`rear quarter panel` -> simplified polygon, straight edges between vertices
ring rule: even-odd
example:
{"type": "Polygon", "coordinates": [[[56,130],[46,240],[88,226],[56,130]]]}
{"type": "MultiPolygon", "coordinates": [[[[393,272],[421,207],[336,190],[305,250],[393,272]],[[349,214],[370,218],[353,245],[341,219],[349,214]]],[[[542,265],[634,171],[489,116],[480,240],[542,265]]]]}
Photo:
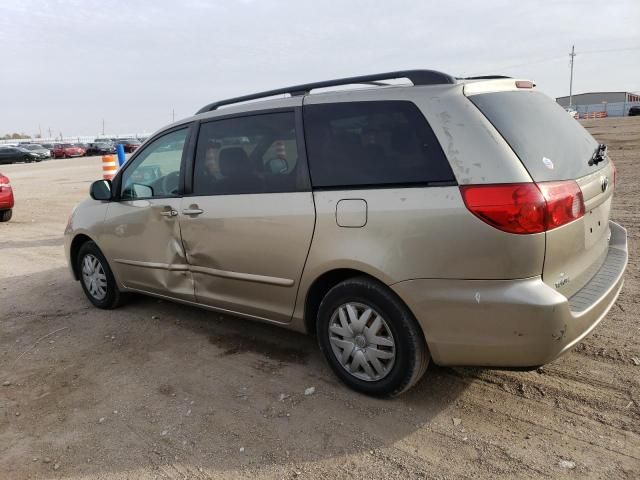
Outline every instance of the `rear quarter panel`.
{"type": "MultiPolygon", "coordinates": [[[[511,279],[541,276],[544,261],[545,235],[513,235],[498,230],[484,223],[466,209],[457,186],[446,187],[384,188],[314,192],[317,220],[309,256],[304,272],[294,314],[294,324],[302,320],[306,296],[309,288],[320,275],[333,269],[348,268],[362,271],[389,285],[411,279],[511,279]],[[367,205],[367,224],[360,228],[339,227],[336,220],[336,205],[342,199],[363,199],[367,205]]],[[[531,182],[531,177],[501,136],[481,113],[463,94],[463,85],[440,85],[406,88],[397,87],[351,90],[312,95],[305,98],[305,105],[321,103],[392,100],[409,100],[417,105],[430,125],[447,157],[458,185],[477,184],[531,182]]]]}
{"type": "Polygon", "coordinates": [[[360,270],[389,285],[406,280],[431,278],[446,279],[510,279],[537,276],[541,274],[544,256],[545,240],[544,234],[521,236],[502,232],[487,225],[466,210],[458,187],[424,187],[420,188],[383,188],[366,190],[314,191],[317,218],[315,231],[301,284],[294,320],[302,320],[306,293],[316,278],[328,271],[341,268],[360,270]],[[336,205],[342,199],[363,199],[367,205],[367,223],[361,228],[339,227],[336,220],[336,205]]]}

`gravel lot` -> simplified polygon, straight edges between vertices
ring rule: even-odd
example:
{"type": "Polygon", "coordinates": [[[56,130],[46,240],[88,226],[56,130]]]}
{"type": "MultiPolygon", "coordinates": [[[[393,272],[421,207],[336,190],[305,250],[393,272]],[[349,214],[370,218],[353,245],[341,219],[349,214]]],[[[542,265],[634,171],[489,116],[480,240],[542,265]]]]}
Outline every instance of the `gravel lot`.
{"type": "Polygon", "coordinates": [[[374,400],[347,390],[334,377],[320,355],[314,339],[268,326],[138,296],[117,311],[100,311],[91,306],[69,274],[64,260],[62,233],[72,206],[87,195],[89,183],[101,175],[99,157],[0,166],[0,170],[11,178],[17,203],[12,222],[0,225],[0,479],[45,478],[331,478],[468,478],[547,477],[640,478],[640,273],[637,254],[640,235],[640,117],[584,122],[597,139],[608,144],[619,173],[613,217],[628,229],[631,255],[625,286],[618,301],[602,324],[573,351],[537,372],[431,367],[419,385],[396,401],[374,400]],[[305,396],[305,389],[314,386],[316,392],[305,396]]]}

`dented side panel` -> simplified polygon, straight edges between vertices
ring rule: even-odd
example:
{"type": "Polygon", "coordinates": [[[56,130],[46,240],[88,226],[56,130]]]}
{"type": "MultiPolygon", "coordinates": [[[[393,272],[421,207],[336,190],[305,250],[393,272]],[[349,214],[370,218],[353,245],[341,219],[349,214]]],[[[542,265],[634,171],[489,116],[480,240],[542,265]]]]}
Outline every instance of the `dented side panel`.
{"type": "Polygon", "coordinates": [[[195,301],[192,273],[188,270],[186,257],[181,241],[180,226],[177,216],[164,216],[160,213],[170,208],[177,212],[180,207],[181,199],[177,198],[110,202],[105,220],[102,234],[98,242],[120,284],[125,287],[154,293],[167,294],[183,300],[195,301]]]}
{"type": "Polygon", "coordinates": [[[195,295],[199,303],[222,308],[255,317],[265,317],[280,323],[290,323],[298,288],[314,229],[315,215],[312,192],[289,192],[283,193],[184,197],[182,208],[201,208],[203,213],[197,216],[180,215],[183,242],[195,283],[195,295]]]}

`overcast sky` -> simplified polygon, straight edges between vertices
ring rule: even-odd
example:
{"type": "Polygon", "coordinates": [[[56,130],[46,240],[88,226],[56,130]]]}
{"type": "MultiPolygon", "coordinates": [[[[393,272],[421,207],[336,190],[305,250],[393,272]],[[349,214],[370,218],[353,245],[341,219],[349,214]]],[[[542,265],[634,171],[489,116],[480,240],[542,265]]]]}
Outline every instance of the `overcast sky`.
{"type": "Polygon", "coordinates": [[[576,46],[574,92],[613,90],[640,91],[640,0],[532,1],[465,1],[225,0],[169,0],[141,1],[96,0],[57,1],[1,0],[0,11],[0,135],[16,131],[35,134],[40,126],[44,135],[93,135],[101,132],[103,118],[107,133],[152,132],[170,121],[173,107],[177,119],[193,114],[201,106],[217,99],[304,82],[408,68],[430,68],[456,75],[503,74],[534,79],[541,90],[553,97],[568,94],[569,75],[568,54],[573,42],[576,46]]]}

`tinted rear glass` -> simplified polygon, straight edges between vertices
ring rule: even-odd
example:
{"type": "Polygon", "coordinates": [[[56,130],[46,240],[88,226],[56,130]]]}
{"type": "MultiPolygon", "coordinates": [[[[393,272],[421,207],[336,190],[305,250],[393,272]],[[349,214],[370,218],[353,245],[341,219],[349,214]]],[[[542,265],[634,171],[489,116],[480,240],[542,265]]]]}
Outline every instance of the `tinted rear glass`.
{"type": "Polygon", "coordinates": [[[411,101],[380,101],[376,102],[356,102],[309,105],[304,107],[304,125],[312,182],[315,187],[359,187],[373,185],[419,184],[444,182],[449,183],[455,180],[449,164],[434,134],[423,115],[411,101]]]}
{"type": "Polygon", "coordinates": [[[588,163],[598,145],[594,138],[570,115],[560,106],[542,93],[534,91],[508,91],[473,95],[468,97],[497,129],[518,156],[534,180],[539,181],[565,180],[579,178],[603,168],[607,161],[589,167],[588,163]]]}

